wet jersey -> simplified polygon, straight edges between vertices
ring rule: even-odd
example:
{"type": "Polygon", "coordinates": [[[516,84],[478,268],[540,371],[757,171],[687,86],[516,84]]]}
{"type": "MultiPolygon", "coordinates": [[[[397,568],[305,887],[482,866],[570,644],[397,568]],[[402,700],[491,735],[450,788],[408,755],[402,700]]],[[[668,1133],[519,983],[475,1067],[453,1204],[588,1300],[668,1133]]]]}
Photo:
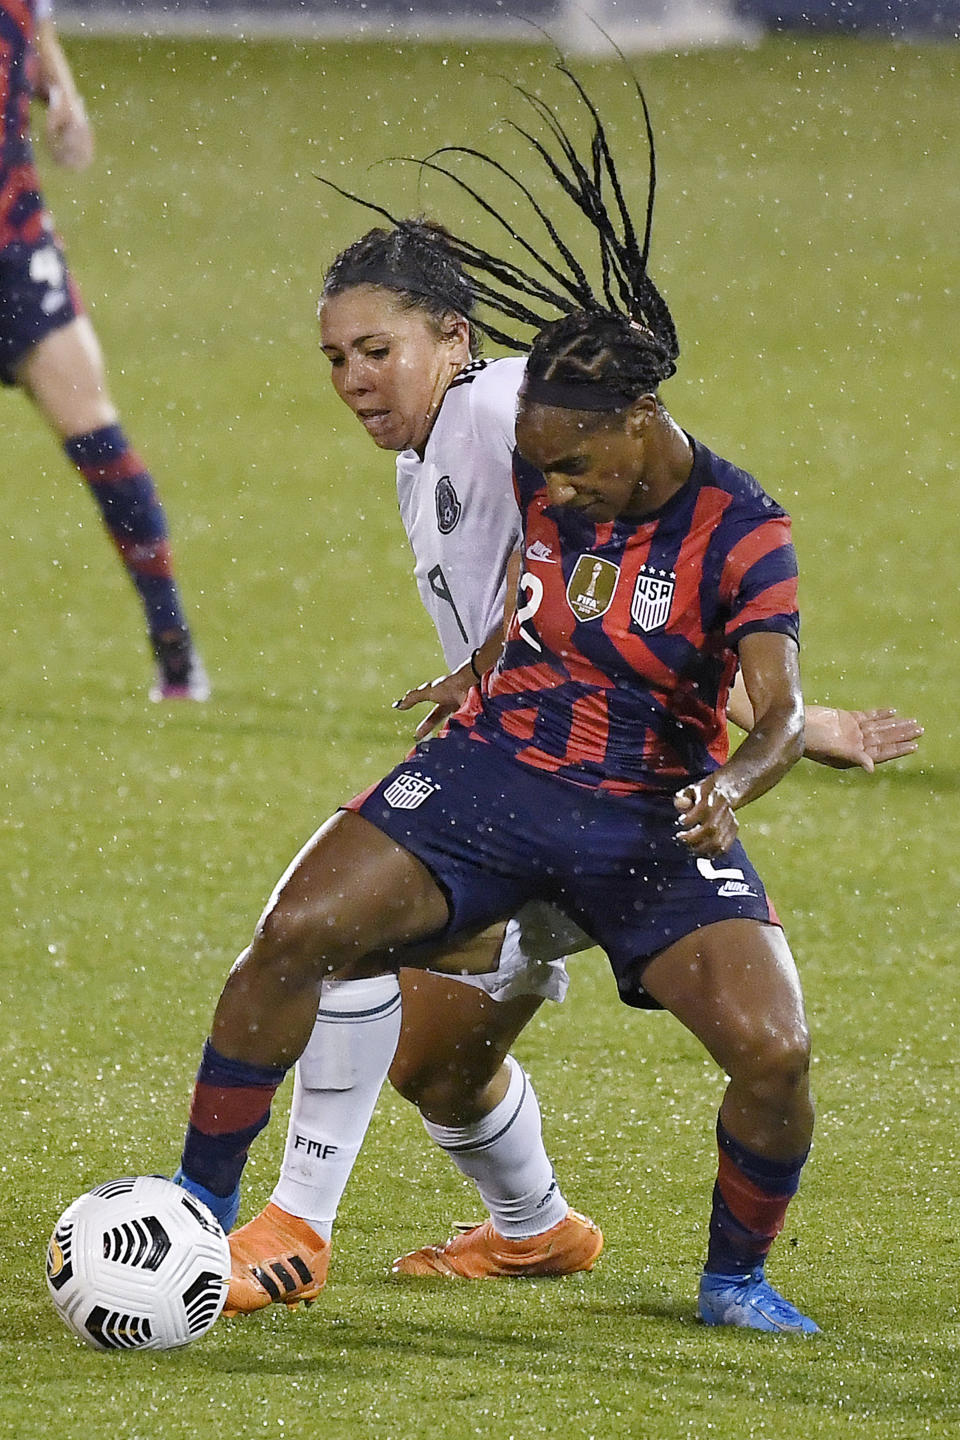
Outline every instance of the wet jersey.
{"type": "Polygon", "coordinates": [[[798,642],[797,570],[788,517],[751,476],[693,441],[694,459],[690,478],[662,508],[639,521],[622,519],[598,525],[569,509],[550,506],[542,475],[516,454],[513,471],[524,520],[524,572],[504,654],[486,682],[482,702],[475,690],[453,722],[507,750],[520,761],[586,786],[615,791],[672,791],[720,766],[728,755],[725,704],[738,665],[737,648],[745,634],[774,630],[798,642]]]}
{"type": "Polygon", "coordinates": [[[33,89],[33,39],[37,20],[47,18],[52,10],[50,0],[0,0],[0,249],[17,240],[33,241],[40,232],[43,206],[29,142],[29,104],[33,89]]]}
{"type": "Polygon", "coordinates": [[[512,477],[517,392],[524,372],[524,359],[514,357],[471,364],[453,380],[445,395],[421,459],[413,450],[397,456],[397,485],[400,513],[415,558],[415,575],[421,599],[438,632],[447,665],[453,671],[502,623],[507,560],[520,542],[520,517],[512,477]]]}

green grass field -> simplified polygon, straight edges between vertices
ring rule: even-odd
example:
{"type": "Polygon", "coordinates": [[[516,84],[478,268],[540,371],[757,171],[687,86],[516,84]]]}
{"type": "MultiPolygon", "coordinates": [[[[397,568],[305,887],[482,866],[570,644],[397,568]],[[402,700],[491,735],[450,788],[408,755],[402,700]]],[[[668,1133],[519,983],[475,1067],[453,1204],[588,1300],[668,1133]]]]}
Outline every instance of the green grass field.
{"type": "MultiPolygon", "coordinates": [[[[492,125],[509,103],[501,75],[549,88],[545,51],[85,40],[68,46],[99,129],[99,164],[85,178],[48,174],[48,192],[102,339],[127,428],[156,471],[174,528],[181,579],[217,690],[205,708],[150,708],[140,619],[85,493],[19,395],[2,395],[0,600],[6,636],[2,721],[3,858],[11,912],[2,965],[0,1436],[164,1440],[276,1437],[610,1440],[864,1440],[960,1434],[958,1394],[957,767],[956,407],[960,193],[956,178],[957,50],[804,38],[773,41],[754,51],[652,57],[640,64],[661,142],[654,267],[680,326],[683,368],[664,395],[681,424],[753,471],[794,513],[802,573],[807,696],[856,705],[895,704],[927,725],[922,754],[870,778],[801,767],[743,818],[747,842],[785,918],[804,976],[815,1039],[819,1121],[814,1155],[770,1272],[824,1327],[821,1339],[798,1343],[698,1327],[693,1306],[714,1170],[713,1119],[723,1080],[671,1019],[620,1008],[601,955],[578,959],[568,1003],[541,1012],[517,1050],[538,1084],[550,1150],[569,1199],[604,1225],[608,1247],[594,1274],[561,1282],[419,1287],[389,1279],[390,1259],[474,1213],[470,1191],[425,1140],[415,1113],[385,1094],[343,1207],[330,1286],[311,1311],[220,1324],[196,1347],[159,1356],[93,1354],[73,1342],[46,1299],[43,1247],[60,1210],[78,1193],[117,1174],[174,1168],[200,1045],[223,977],[291,852],[335,805],[394,763],[412,729],[388,701],[437,669],[437,646],[414,593],[390,466],[329,393],[312,314],[323,266],[367,221],[311,178],[318,169],[408,212],[419,207],[413,171],[367,162],[478,135],[509,159],[511,142],[492,125]]],[[[586,67],[622,154],[637,123],[619,70],[586,67]]],[[[244,1219],[268,1197],[284,1131],[283,1106],[247,1171],[244,1219]]],[[[637,188],[645,175],[641,147],[625,168],[637,188]]]]}

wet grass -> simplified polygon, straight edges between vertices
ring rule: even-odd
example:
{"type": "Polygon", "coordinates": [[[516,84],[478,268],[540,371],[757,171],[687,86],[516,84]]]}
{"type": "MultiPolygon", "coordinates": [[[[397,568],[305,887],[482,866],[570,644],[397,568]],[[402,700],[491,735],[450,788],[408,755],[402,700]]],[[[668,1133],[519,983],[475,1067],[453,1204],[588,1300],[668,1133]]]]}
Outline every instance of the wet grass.
{"type": "MultiPolygon", "coordinates": [[[[600,955],[577,961],[570,1001],[536,1019],[517,1050],[537,1081],[552,1155],[569,1198],[604,1225],[608,1248],[593,1275],[557,1283],[422,1288],[388,1279],[391,1257],[472,1214],[471,1197],[400,1102],[385,1095],[343,1208],[330,1287],[310,1312],[221,1324],[197,1347],[164,1356],[100,1357],[75,1345],[48,1305],[42,1273],[43,1245],[61,1208],[79,1192],[112,1175],[174,1166],[199,1045],[223,975],[291,851],[337,802],[383,772],[409,735],[387,701],[436,668],[436,646],[415,598],[389,468],[328,399],[311,314],[321,268],[364,220],[310,179],[319,168],[409,211],[419,204],[410,172],[386,166],[367,174],[355,157],[421,152],[472,127],[492,145],[503,70],[540,84],[540,52],[87,41],[70,46],[100,130],[100,165],[83,180],[51,177],[50,197],[102,337],[126,424],[160,479],[177,540],[180,570],[217,693],[204,710],[158,712],[143,699],[148,669],[136,615],[83,493],[17,396],[4,396],[0,457],[9,499],[0,533],[0,603],[8,636],[0,724],[8,926],[3,963],[0,1436],[157,1440],[325,1434],[340,1440],[486,1436],[908,1440],[957,1431],[958,1235],[956,601],[954,500],[958,197],[953,154],[956,51],[784,39],[751,52],[651,59],[642,65],[662,142],[655,264],[680,326],[685,362],[667,397],[679,421],[754,471],[794,511],[804,579],[805,669],[810,696],[915,710],[928,727],[923,756],[871,779],[801,768],[744,819],[748,843],[778,903],[802,966],[817,1048],[818,1144],[770,1271],[824,1326],[823,1338],[798,1345],[698,1328],[692,1310],[713,1169],[712,1119],[722,1082],[672,1021],[619,1008],[600,955]]],[[[245,1214],[268,1195],[284,1127],[277,1122],[249,1167],[245,1214]]],[[[600,68],[593,81],[624,149],[633,121],[620,75],[600,68]]]]}

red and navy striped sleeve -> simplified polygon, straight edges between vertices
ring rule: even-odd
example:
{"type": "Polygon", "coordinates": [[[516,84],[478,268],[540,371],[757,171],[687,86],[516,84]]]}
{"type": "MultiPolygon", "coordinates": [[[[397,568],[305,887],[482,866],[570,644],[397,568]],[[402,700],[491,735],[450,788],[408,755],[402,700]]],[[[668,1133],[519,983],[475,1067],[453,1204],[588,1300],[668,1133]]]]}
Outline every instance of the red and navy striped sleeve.
{"type": "Polygon", "coordinates": [[[719,590],[728,616],[725,626],[725,638],[734,649],[746,634],[757,631],[773,631],[786,634],[799,645],[798,570],[789,517],[782,513],[774,517],[744,520],[741,533],[731,546],[724,563],[719,590]]]}

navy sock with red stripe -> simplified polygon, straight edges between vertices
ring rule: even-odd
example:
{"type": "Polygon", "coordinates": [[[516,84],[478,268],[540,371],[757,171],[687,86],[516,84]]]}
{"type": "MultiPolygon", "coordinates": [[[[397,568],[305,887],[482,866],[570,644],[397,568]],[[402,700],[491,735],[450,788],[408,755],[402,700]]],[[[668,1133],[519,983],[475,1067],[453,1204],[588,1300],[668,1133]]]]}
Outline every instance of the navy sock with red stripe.
{"type": "Polygon", "coordinates": [[[65,440],[63,448],[68,458],[81,473],[97,503],[103,519],[127,571],[140,596],[151,638],[188,632],[174,576],[165,515],[150,474],[139,455],[130,446],[121,427],[115,423],[65,440]]]}
{"type": "Polygon", "coordinates": [[[287,1072],[286,1067],[263,1067],[224,1057],[206,1040],[197,1076],[181,1163],[182,1172],[217,1196],[228,1196],[237,1188],[252,1140],[268,1124],[272,1099],[287,1072]]]}
{"type": "Polygon", "coordinates": [[[719,1170],[714,1190],[706,1273],[745,1274],[764,1261],[773,1241],[782,1229],[788,1204],[798,1188],[801,1171],[809,1151],[793,1160],[779,1161],[768,1159],[749,1150],[728,1133],[718,1119],[719,1170]]]}

